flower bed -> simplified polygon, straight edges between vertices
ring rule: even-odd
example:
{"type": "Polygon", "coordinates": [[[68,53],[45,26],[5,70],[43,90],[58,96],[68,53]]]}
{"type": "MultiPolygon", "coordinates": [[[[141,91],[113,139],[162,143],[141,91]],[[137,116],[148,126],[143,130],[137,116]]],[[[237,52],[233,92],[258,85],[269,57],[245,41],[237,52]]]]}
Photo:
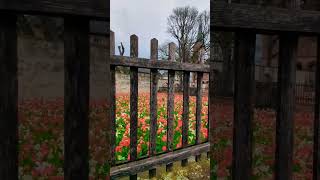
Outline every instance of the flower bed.
{"type": "MultiPolygon", "coordinates": [[[[59,99],[51,101],[43,101],[34,99],[30,101],[25,101],[19,104],[19,146],[20,150],[19,157],[19,170],[21,179],[31,176],[35,178],[52,179],[63,179],[63,99],[59,99]]],[[[254,121],[254,154],[253,158],[254,174],[255,179],[273,179],[275,140],[275,112],[272,110],[266,110],[256,109],[254,121]]],[[[215,128],[214,133],[214,162],[213,166],[216,170],[217,176],[223,179],[230,176],[230,167],[232,159],[232,133],[233,111],[232,103],[218,103],[214,107],[214,124],[215,128]]],[[[90,107],[90,129],[89,133],[90,151],[90,177],[97,179],[103,179],[108,169],[106,162],[106,133],[106,113],[105,102],[91,102],[90,107]]],[[[295,115],[294,169],[294,173],[295,179],[311,179],[312,168],[313,124],[313,117],[312,112],[304,111],[298,111],[295,115]]],[[[128,94],[117,94],[117,102],[116,120],[117,124],[116,147],[116,160],[121,161],[129,159],[129,146],[130,142],[129,129],[130,111],[128,94]]],[[[148,155],[149,129],[149,94],[140,94],[138,108],[139,108],[138,117],[138,149],[139,157],[148,155]]],[[[158,98],[158,123],[157,152],[161,152],[166,151],[166,147],[167,109],[166,108],[167,98],[166,94],[159,93],[158,98]]],[[[181,135],[182,95],[177,94],[175,97],[174,136],[174,142],[175,148],[181,147],[181,135]]],[[[190,100],[189,143],[195,143],[195,98],[191,96],[190,100]]],[[[202,140],[206,141],[208,135],[207,126],[208,98],[204,97],[203,102],[202,121],[201,132],[202,140]]]]}

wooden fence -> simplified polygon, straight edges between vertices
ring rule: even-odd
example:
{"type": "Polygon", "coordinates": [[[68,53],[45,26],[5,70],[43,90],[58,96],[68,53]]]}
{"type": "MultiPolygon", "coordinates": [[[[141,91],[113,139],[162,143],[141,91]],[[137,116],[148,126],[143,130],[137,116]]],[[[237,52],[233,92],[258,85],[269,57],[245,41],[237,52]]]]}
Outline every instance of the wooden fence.
{"type": "Polygon", "coordinates": [[[209,66],[204,64],[194,64],[175,62],[175,52],[176,46],[173,42],[169,44],[169,60],[158,60],[158,39],[152,39],[150,45],[150,59],[138,58],[138,38],[135,34],[130,37],[130,57],[120,56],[114,55],[115,40],[114,33],[111,31],[111,75],[112,83],[111,87],[112,91],[112,136],[111,140],[112,150],[112,162],[111,177],[114,178],[124,176],[130,176],[130,179],[137,179],[137,173],[149,170],[149,178],[156,177],[156,167],[160,165],[166,165],[167,171],[172,171],[173,162],[177,161],[181,161],[182,166],[186,165],[189,157],[196,156],[197,161],[201,154],[209,151],[209,142],[202,143],[200,137],[202,102],[202,79],[204,73],[209,73],[209,66]],[[115,82],[115,67],[120,66],[130,67],[130,159],[126,162],[119,165],[115,161],[116,129],[115,115],[116,109],[115,102],[116,98],[115,82]],[[151,69],[150,80],[150,127],[149,150],[149,156],[139,159],[137,155],[137,148],[138,110],[138,68],[146,68],[151,69]],[[167,126],[167,149],[165,153],[157,154],[156,149],[157,127],[157,98],[158,90],[159,70],[168,70],[167,126]],[[175,150],[173,146],[174,136],[174,88],[175,74],[178,70],[183,72],[183,104],[182,127],[182,148],[175,150]],[[197,72],[196,109],[196,145],[188,145],[189,116],[190,77],[190,76],[190,72],[197,72]]]}
{"type": "MultiPolygon", "coordinates": [[[[300,0],[284,0],[262,1],[235,0],[230,3],[224,0],[211,0],[210,8],[211,16],[211,31],[234,31],[236,39],[234,56],[236,60],[235,67],[234,126],[232,180],[246,180],[251,179],[252,171],[252,125],[254,105],[254,58],[256,37],[256,33],[278,34],[280,39],[279,50],[279,65],[278,80],[279,84],[277,113],[275,180],[292,180],[292,164],[293,149],[293,116],[295,104],[295,89],[296,53],[299,35],[313,35],[317,37],[319,43],[320,23],[320,5],[318,0],[305,1],[304,9],[300,9],[300,0]]],[[[55,16],[64,18],[65,44],[65,75],[64,162],[64,171],[65,179],[88,179],[88,115],[89,93],[89,44],[90,20],[98,20],[110,22],[109,12],[109,1],[95,0],[48,0],[44,1],[28,0],[3,0],[0,4],[0,79],[1,83],[0,94],[0,179],[9,180],[18,179],[18,157],[17,80],[17,16],[21,14],[46,15],[55,16]]],[[[154,169],[156,164],[166,163],[170,170],[172,160],[181,160],[185,165],[187,157],[208,151],[208,143],[198,145],[194,147],[189,147],[187,139],[188,122],[189,78],[190,72],[197,72],[200,79],[202,73],[210,73],[209,114],[210,135],[209,135],[211,158],[213,162],[213,149],[214,109],[212,105],[215,102],[213,88],[214,67],[200,64],[197,65],[173,62],[173,56],[167,61],[156,61],[156,40],[153,40],[152,51],[150,60],[138,58],[138,36],[131,36],[131,44],[130,57],[112,56],[111,65],[111,75],[109,70],[110,62],[107,56],[107,77],[113,77],[115,66],[128,66],[131,70],[131,100],[130,105],[131,109],[130,150],[131,162],[123,166],[118,166],[111,170],[112,175],[117,176],[116,172],[130,175],[132,179],[136,179],[136,173],[142,170],[151,169],[150,174],[154,177],[154,169]],[[138,68],[148,68],[153,70],[151,84],[151,127],[152,131],[150,147],[151,157],[144,160],[137,160],[137,126],[138,68]],[[168,153],[155,156],[155,150],[156,106],[156,82],[158,69],[169,70],[168,113],[169,120],[168,153]],[[183,149],[176,151],[172,151],[172,137],[173,99],[172,80],[176,71],[184,71],[183,136],[183,149]]],[[[313,173],[313,179],[318,180],[320,176],[320,87],[320,83],[316,83],[315,97],[313,173]]],[[[108,127],[114,127],[115,106],[114,92],[110,93],[115,88],[111,88],[106,91],[107,97],[107,106],[112,108],[107,108],[108,127]]],[[[318,46],[318,54],[316,82],[320,82],[320,46],[318,46]]],[[[114,145],[114,128],[111,140],[107,145],[114,145]]],[[[211,168],[211,179],[215,179],[215,170],[211,168]]],[[[109,28],[105,30],[109,39],[109,28]]],[[[111,80],[114,87],[114,78],[111,80]]],[[[171,50],[175,47],[171,44],[171,50]]],[[[111,87],[108,80],[107,85],[111,87]]]]}
{"type": "MultiPolygon", "coordinates": [[[[279,35],[279,56],[278,89],[276,131],[275,174],[274,178],[277,180],[291,180],[293,173],[293,143],[294,137],[293,128],[294,123],[293,118],[295,106],[295,87],[297,50],[298,38],[300,35],[313,36],[317,37],[319,45],[320,21],[320,12],[315,10],[320,10],[320,4],[318,0],[314,0],[304,1],[303,6],[300,0],[282,0],[264,1],[254,0],[250,1],[246,0],[235,0],[231,2],[224,0],[211,0],[211,31],[231,31],[235,32],[235,49],[234,53],[235,63],[235,86],[234,109],[233,155],[232,180],[244,180],[251,179],[252,175],[252,138],[253,128],[252,123],[254,114],[255,70],[254,62],[255,52],[256,34],[272,34],[279,35]]],[[[319,57],[320,49],[318,44],[318,57],[316,78],[315,103],[313,167],[313,179],[316,180],[320,179],[320,138],[319,118],[320,108],[319,104],[320,94],[320,59],[319,57]]],[[[210,116],[209,124],[214,124],[212,116],[210,116]]],[[[211,179],[216,173],[211,168],[211,179]]],[[[214,114],[214,109],[210,108],[210,115],[214,114]]],[[[213,144],[212,134],[210,134],[210,143],[213,144]]],[[[210,91],[210,97],[214,97],[213,91],[210,91]]],[[[211,98],[210,105],[215,101],[211,98]]],[[[210,127],[211,133],[214,127],[210,127]]],[[[213,146],[209,149],[213,152],[213,146]]]]}
{"type": "MultiPolygon", "coordinates": [[[[0,79],[1,83],[0,94],[0,179],[5,180],[18,180],[18,119],[17,115],[18,107],[18,88],[17,69],[18,65],[17,28],[17,17],[25,14],[34,15],[43,15],[64,18],[64,59],[65,63],[64,102],[64,179],[89,179],[89,170],[88,153],[89,149],[88,136],[89,122],[88,118],[89,96],[89,74],[90,44],[89,40],[90,32],[96,30],[97,24],[102,24],[104,31],[105,40],[109,34],[109,1],[97,0],[75,0],[71,1],[65,0],[29,0],[25,1],[13,0],[2,0],[0,3],[0,79]],[[101,21],[94,23],[92,21],[101,21]]],[[[105,57],[107,63],[109,63],[107,55],[105,57]]],[[[99,34],[99,31],[91,33],[99,34]]],[[[111,102],[107,99],[107,105],[111,102]]]]}

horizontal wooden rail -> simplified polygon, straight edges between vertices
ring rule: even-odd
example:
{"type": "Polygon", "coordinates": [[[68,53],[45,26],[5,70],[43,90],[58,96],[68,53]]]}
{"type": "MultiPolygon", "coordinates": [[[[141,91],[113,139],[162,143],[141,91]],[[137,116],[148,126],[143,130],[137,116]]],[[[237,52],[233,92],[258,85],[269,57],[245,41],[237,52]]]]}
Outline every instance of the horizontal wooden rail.
{"type": "Polygon", "coordinates": [[[14,11],[25,14],[31,14],[40,15],[40,14],[57,16],[70,15],[75,15],[92,17],[93,19],[110,20],[109,10],[110,8],[110,4],[108,1],[98,0],[40,0],[0,0],[0,10],[14,11]]]}
{"type": "Polygon", "coordinates": [[[147,171],[147,170],[157,168],[155,167],[164,164],[166,164],[178,161],[194,156],[204,153],[209,152],[209,148],[210,144],[209,143],[205,143],[203,144],[197,145],[185,148],[164,154],[140,160],[117,166],[111,168],[111,176],[112,178],[116,178],[124,176],[128,176],[132,174],[136,174],[140,172],[147,171]]]}
{"type": "Polygon", "coordinates": [[[195,72],[200,72],[209,73],[210,67],[209,65],[203,64],[199,64],[185,63],[175,62],[164,60],[153,60],[142,58],[135,58],[123,56],[112,56],[111,59],[111,65],[118,66],[136,67],[141,68],[155,69],[168,70],[182,71],[195,72]]]}
{"type": "Polygon", "coordinates": [[[247,29],[260,31],[261,33],[284,32],[298,32],[304,34],[316,34],[320,33],[320,12],[316,11],[302,10],[293,10],[275,7],[261,6],[257,5],[253,5],[234,3],[230,3],[220,2],[215,0],[211,0],[211,26],[214,26],[210,29],[221,30],[228,30],[232,31],[242,29],[247,29]]]}

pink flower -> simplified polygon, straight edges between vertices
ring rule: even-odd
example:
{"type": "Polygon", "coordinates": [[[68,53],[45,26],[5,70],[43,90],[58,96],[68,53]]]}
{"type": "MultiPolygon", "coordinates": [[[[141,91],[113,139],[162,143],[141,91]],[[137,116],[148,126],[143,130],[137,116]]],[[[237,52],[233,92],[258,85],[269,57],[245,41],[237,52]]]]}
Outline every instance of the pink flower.
{"type": "Polygon", "coordinates": [[[167,146],[163,146],[162,149],[162,151],[166,151],[167,148],[165,147],[167,146]]]}

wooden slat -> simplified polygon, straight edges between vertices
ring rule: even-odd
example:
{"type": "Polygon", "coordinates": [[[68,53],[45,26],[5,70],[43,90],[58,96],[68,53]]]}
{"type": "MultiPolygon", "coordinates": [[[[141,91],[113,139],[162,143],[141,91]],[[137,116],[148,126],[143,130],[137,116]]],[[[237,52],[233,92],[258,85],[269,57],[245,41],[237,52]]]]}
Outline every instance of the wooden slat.
{"type": "Polygon", "coordinates": [[[110,5],[109,1],[97,0],[22,0],[24,1],[18,0],[2,0],[0,3],[0,10],[11,10],[26,14],[40,14],[60,16],[67,15],[77,15],[86,16],[98,19],[105,20],[111,19],[109,13],[110,5]]]}
{"type": "MultiPolygon", "coordinates": [[[[157,108],[157,102],[158,82],[158,70],[156,69],[151,69],[151,74],[150,97],[150,144],[149,142],[150,148],[149,146],[150,155],[152,156],[156,155],[156,150],[157,130],[157,115],[158,117],[157,108]]],[[[158,40],[156,39],[152,39],[151,42],[151,48],[150,59],[157,59],[158,57],[158,40]]],[[[151,169],[149,172],[149,177],[150,179],[156,176],[156,169],[151,169]]]]}
{"type": "Polygon", "coordinates": [[[315,77],[317,83],[315,83],[315,97],[314,124],[314,139],[313,158],[313,180],[318,180],[320,177],[320,82],[320,37],[318,37],[317,54],[317,62],[316,79],[315,77]]]}
{"type": "MultiPolygon", "coordinates": [[[[200,144],[201,142],[201,127],[202,109],[202,91],[203,93],[202,87],[203,73],[198,73],[197,76],[197,86],[196,103],[196,144],[200,144]]],[[[197,155],[196,157],[196,161],[199,161],[201,157],[201,155],[197,155]]]]}
{"type": "MultiPolygon", "coordinates": [[[[313,180],[317,180],[320,179],[320,83],[318,83],[320,80],[320,36],[317,36],[317,47],[317,60],[316,64],[315,81],[315,97],[314,99],[312,98],[309,103],[313,103],[314,102],[314,134],[313,155],[313,180]]],[[[319,11],[320,9],[320,2],[317,0],[309,0],[304,3],[302,7],[304,9],[310,9],[319,11]]],[[[296,86],[296,92],[298,86],[296,86]]],[[[296,103],[298,103],[297,100],[296,103]]]]}
{"type": "MultiPolygon", "coordinates": [[[[215,125],[214,110],[214,95],[215,95],[214,91],[215,87],[214,82],[215,82],[214,65],[214,61],[212,57],[212,52],[214,52],[212,48],[209,50],[211,51],[210,64],[209,83],[209,88],[208,107],[208,126],[209,126],[208,130],[209,130],[208,134],[208,138],[210,145],[210,150],[208,154],[207,153],[207,158],[210,158],[210,178],[213,179],[217,179],[217,173],[215,170],[215,165],[216,160],[214,154],[215,147],[214,132],[215,125]]],[[[213,42],[213,36],[210,37],[211,42],[213,42]]]]}
{"type": "MultiPolygon", "coordinates": [[[[190,72],[184,72],[183,77],[183,105],[182,124],[182,148],[184,148],[188,146],[188,139],[189,121],[189,98],[190,90],[189,86],[190,82],[190,72]]],[[[189,160],[186,159],[182,160],[182,166],[186,166],[188,161],[189,160]]]]}
{"type": "MultiPolygon", "coordinates": [[[[298,39],[298,35],[293,33],[284,33],[279,35],[279,58],[278,81],[279,85],[278,86],[279,90],[278,99],[277,120],[276,125],[276,143],[275,166],[275,180],[292,179],[293,177],[292,170],[293,172],[293,151],[294,137],[293,133],[294,129],[294,121],[295,99],[296,68],[297,57],[298,39]]],[[[285,4],[286,7],[296,11],[300,8],[299,4],[300,0],[288,0],[285,4]]]]}
{"type": "Polygon", "coordinates": [[[308,34],[316,34],[320,33],[320,12],[316,11],[304,10],[293,10],[282,8],[267,6],[253,5],[234,3],[229,4],[215,0],[211,0],[211,26],[214,26],[210,29],[221,30],[230,30],[235,31],[239,29],[254,29],[258,32],[264,33],[277,32],[298,32],[308,34]]]}
{"type": "MultiPolygon", "coordinates": [[[[106,150],[107,155],[106,180],[110,180],[110,169],[114,161],[115,138],[114,129],[115,125],[114,122],[115,122],[113,118],[114,114],[113,115],[114,106],[113,102],[115,98],[112,93],[114,88],[109,88],[107,87],[112,87],[113,81],[110,63],[110,57],[111,51],[109,51],[104,57],[106,60],[106,78],[107,76],[106,83],[106,112],[106,124],[105,129],[106,127],[106,132],[110,132],[112,133],[107,133],[106,150]]],[[[111,44],[112,40],[110,39],[114,37],[114,34],[112,34],[112,31],[109,31],[109,26],[108,29],[105,40],[110,42],[110,43],[106,43],[107,47],[106,48],[107,50],[110,49],[111,44]]]]}
{"type": "MultiPolygon", "coordinates": [[[[115,158],[116,138],[116,75],[115,66],[111,66],[110,68],[111,74],[111,89],[110,87],[111,99],[110,101],[111,105],[111,142],[111,165],[115,165],[116,157],[115,158]]],[[[115,51],[115,37],[114,32],[110,31],[110,54],[113,55],[114,55],[115,51]]],[[[107,62],[110,63],[110,62],[111,61],[107,62]]]]}
{"type": "Polygon", "coordinates": [[[18,130],[18,119],[17,115],[18,111],[17,105],[18,92],[17,69],[17,37],[16,28],[17,17],[12,14],[0,13],[0,79],[1,83],[0,92],[0,157],[0,179],[7,179],[18,180],[18,138],[17,134],[18,130]]]}
{"type": "Polygon", "coordinates": [[[204,153],[209,151],[209,148],[210,144],[208,143],[198,145],[189,147],[171,152],[170,152],[156,156],[151,157],[149,158],[136,161],[126,164],[114,167],[111,168],[111,174],[112,178],[117,178],[134,174],[138,174],[136,173],[141,172],[151,169],[153,169],[160,165],[165,164],[172,163],[176,161],[179,161],[198,154],[204,153]]]}
{"type": "Polygon", "coordinates": [[[254,109],[254,92],[255,86],[254,75],[255,61],[254,63],[255,55],[255,50],[256,34],[249,32],[236,32],[235,35],[235,84],[234,107],[234,111],[233,152],[233,169],[232,176],[234,180],[246,180],[251,178],[252,164],[252,125],[254,109]]]}
{"type": "MultiPolygon", "coordinates": [[[[158,81],[158,70],[156,69],[151,69],[151,77],[150,96],[150,154],[151,156],[156,154],[156,147],[157,129],[157,101],[158,81]]],[[[151,41],[151,57],[156,58],[158,53],[158,49],[157,44],[158,46],[158,41],[155,39],[151,41]]]]}
{"type": "MultiPolygon", "coordinates": [[[[135,161],[137,158],[137,142],[138,136],[137,138],[138,122],[138,67],[130,67],[130,161],[135,161]]],[[[130,40],[130,56],[133,57],[138,57],[138,37],[135,35],[131,35],[130,40]]],[[[133,174],[130,178],[131,179],[137,179],[137,175],[133,174]]]]}
{"type": "Polygon", "coordinates": [[[88,148],[89,150],[88,135],[89,123],[88,119],[89,97],[89,53],[89,20],[82,17],[75,17],[73,18],[65,18],[65,32],[64,41],[65,63],[65,95],[64,104],[65,108],[64,115],[64,132],[65,160],[64,173],[65,179],[88,179],[89,168],[88,163],[88,148]]]}
{"type": "Polygon", "coordinates": [[[164,70],[186,71],[195,72],[201,72],[208,73],[209,71],[209,66],[205,64],[201,64],[183,63],[172,61],[163,60],[159,60],[157,61],[148,59],[140,58],[134,58],[122,56],[112,56],[111,59],[111,64],[116,66],[120,66],[135,67],[151,69],[154,68],[164,70]]]}
{"type": "Polygon", "coordinates": [[[283,34],[280,36],[279,53],[279,71],[278,76],[279,88],[277,118],[276,129],[276,145],[275,176],[277,180],[286,179],[292,179],[292,172],[293,138],[293,119],[295,99],[295,88],[296,60],[297,40],[297,36],[290,34],[283,34]]]}
{"type": "MultiPolygon", "coordinates": [[[[168,90],[167,109],[167,118],[168,116],[167,123],[167,150],[170,152],[172,152],[174,148],[173,146],[174,134],[174,89],[175,75],[175,71],[171,70],[169,70],[168,73],[168,90]]],[[[175,62],[175,55],[176,47],[174,43],[170,43],[169,46],[169,61],[175,62]]],[[[172,163],[168,163],[166,166],[166,170],[171,172],[173,164],[172,163]]]]}

